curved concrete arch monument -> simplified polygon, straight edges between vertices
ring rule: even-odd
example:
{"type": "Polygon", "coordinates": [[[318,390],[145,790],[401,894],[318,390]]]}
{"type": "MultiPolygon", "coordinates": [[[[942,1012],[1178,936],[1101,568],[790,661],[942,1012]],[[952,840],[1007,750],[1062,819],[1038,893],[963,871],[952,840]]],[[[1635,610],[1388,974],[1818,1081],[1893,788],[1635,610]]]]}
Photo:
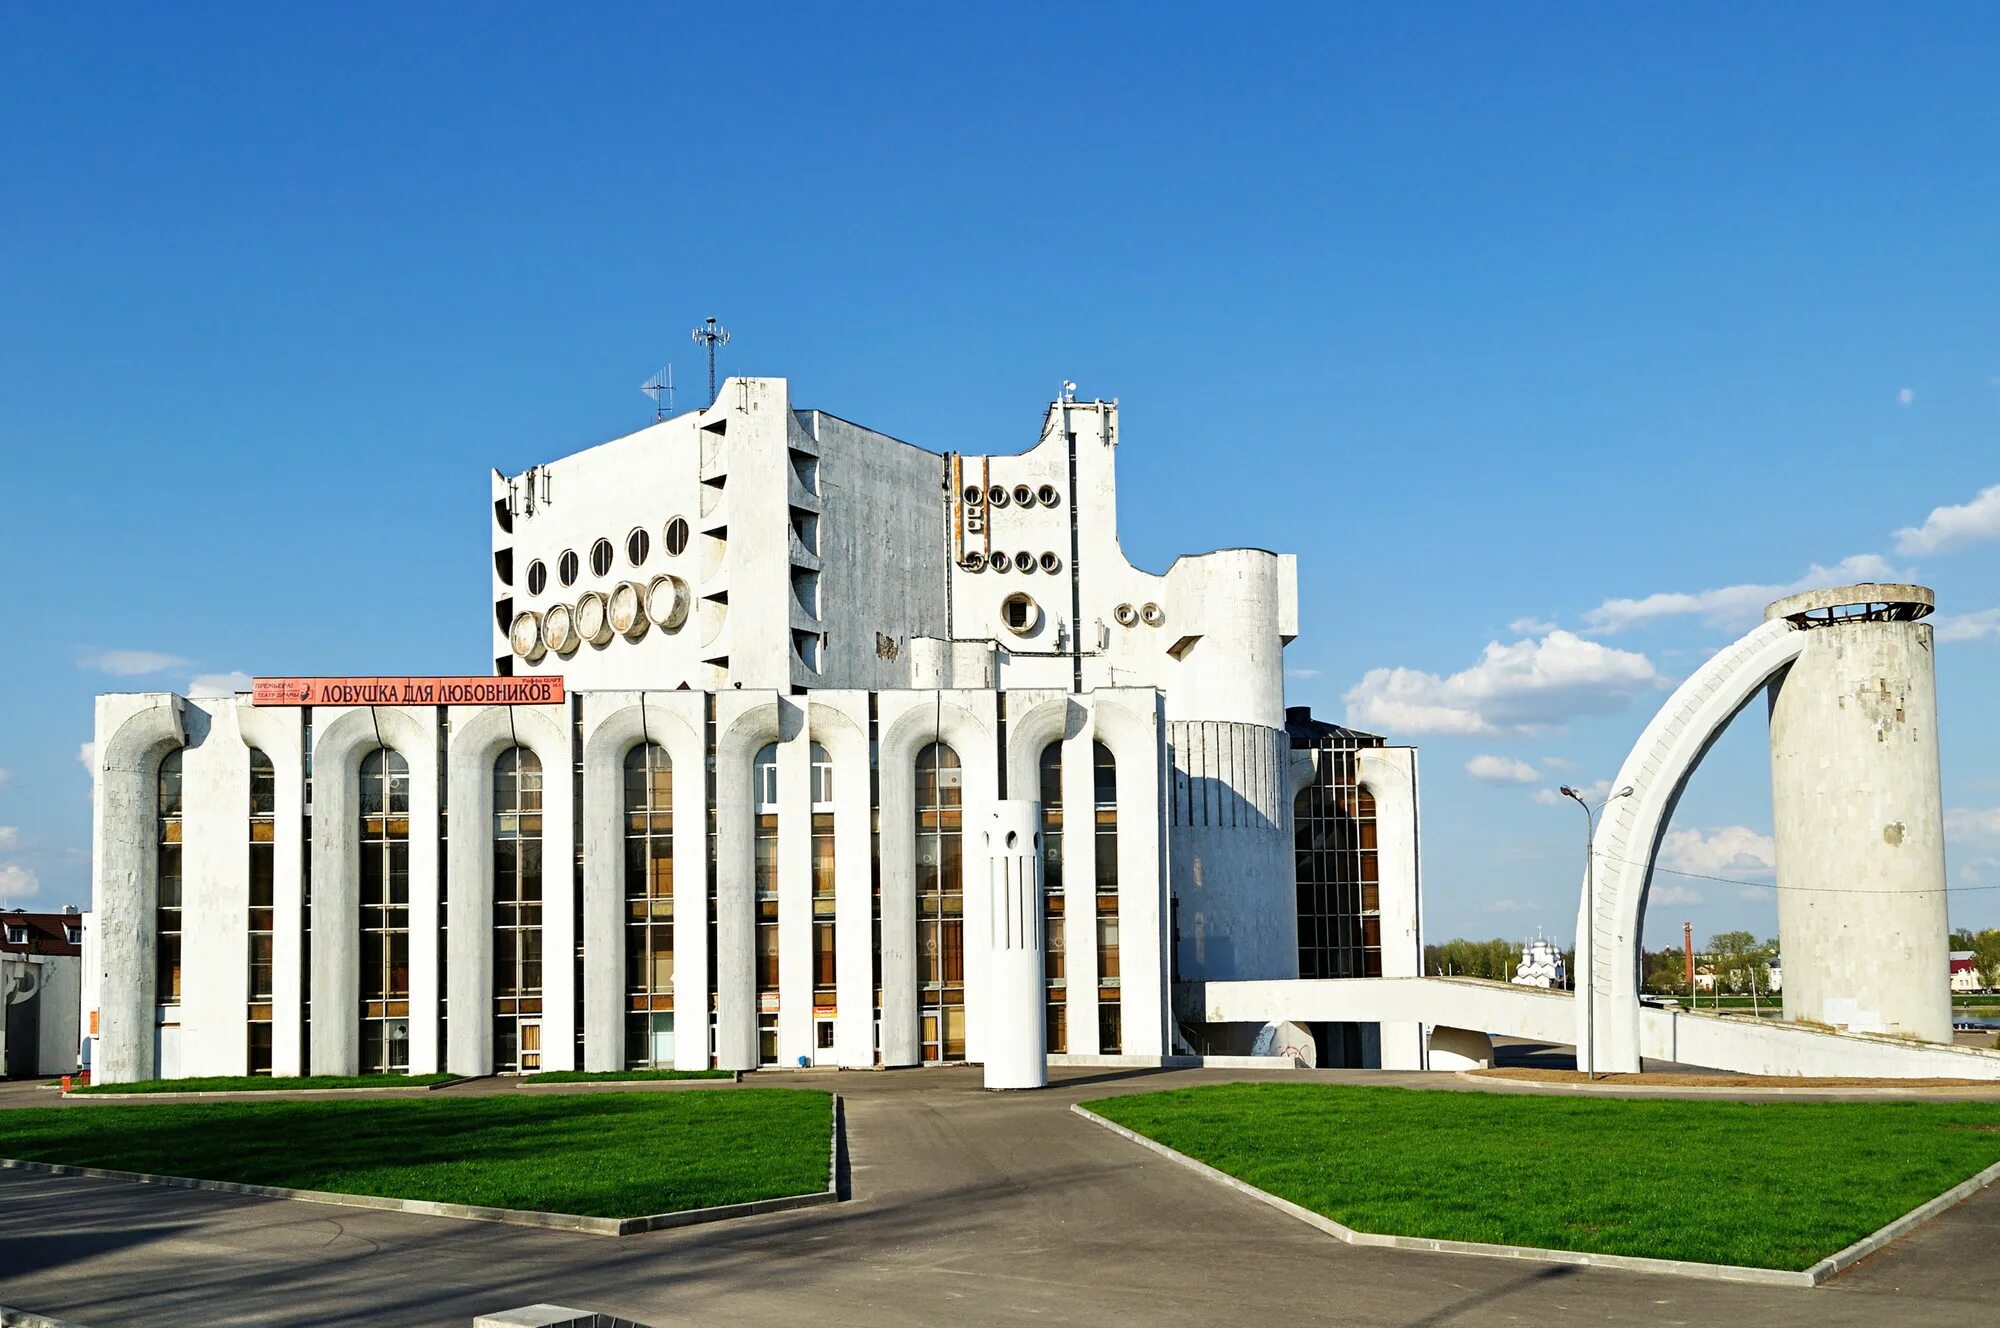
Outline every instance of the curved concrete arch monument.
{"type": "Polygon", "coordinates": [[[1579,907],[1577,969],[1589,985],[1577,1005],[1579,1066],[1627,1073],[1640,1069],[1639,990],[1643,916],[1658,847],[1686,783],[1723,730],[1761,691],[1770,690],[1778,880],[1799,898],[1781,892],[1780,933],[1787,964],[1787,1016],[1948,1041],[1941,811],[1930,627],[1919,622],[1934,607],[1932,592],[1922,586],[1865,584],[1804,592],[1769,605],[1765,621],[1710,659],[1674,691],[1625,758],[1612,789],[1632,791],[1609,802],[1594,837],[1595,872],[1579,907]]]}

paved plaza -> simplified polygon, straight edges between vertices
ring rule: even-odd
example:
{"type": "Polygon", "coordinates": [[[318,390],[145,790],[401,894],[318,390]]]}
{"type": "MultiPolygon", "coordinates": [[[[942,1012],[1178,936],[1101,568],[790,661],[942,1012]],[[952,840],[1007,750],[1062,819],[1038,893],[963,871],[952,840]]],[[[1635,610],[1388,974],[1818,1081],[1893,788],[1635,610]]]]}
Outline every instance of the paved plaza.
{"type": "MultiPolygon", "coordinates": [[[[476,1314],[544,1300],[613,1313],[650,1325],[1216,1324],[1487,1325],[1559,1321],[1659,1325],[1724,1322],[1766,1325],[1959,1324],[1985,1317],[2000,1293],[2000,1269],[1989,1255],[2000,1228],[2000,1187],[1984,1193],[1816,1291],[1780,1290],[1479,1258],[1350,1247],[1106,1133],[1067,1111],[1072,1102],[1108,1094],[1231,1080],[1308,1079],[1473,1088],[1455,1075],[1064,1070],[1044,1093],[996,1095],[981,1090],[977,1069],[783,1075],[779,1082],[840,1091],[848,1103],[850,1201],[831,1208],[613,1239],[286,1201],[0,1171],[0,1303],[100,1328],[149,1325],[342,1324],[468,1325],[476,1314]]],[[[47,1104],[54,1094],[34,1084],[0,1085],[0,1106],[47,1104]]],[[[447,1092],[523,1092],[511,1081],[488,1079],[447,1092]]],[[[144,1110],[143,1106],[73,1103],[71,1110],[144,1110]]]]}

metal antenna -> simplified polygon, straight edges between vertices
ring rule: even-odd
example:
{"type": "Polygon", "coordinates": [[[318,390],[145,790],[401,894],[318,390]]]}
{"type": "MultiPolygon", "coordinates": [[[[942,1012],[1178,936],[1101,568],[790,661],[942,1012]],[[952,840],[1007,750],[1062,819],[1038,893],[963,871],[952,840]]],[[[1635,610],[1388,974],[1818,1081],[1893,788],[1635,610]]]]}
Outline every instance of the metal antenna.
{"type": "Polygon", "coordinates": [[[643,392],[654,399],[656,410],[655,419],[657,423],[672,415],[674,408],[674,388],[672,368],[670,364],[641,388],[643,392]]]}
{"type": "Polygon", "coordinates": [[[728,330],[719,326],[716,318],[710,317],[705,320],[705,326],[692,330],[692,339],[698,344],[705,344],[707,352],[709,385],[712,406],[717,395],[715,360],[717,346],[728,344],[730,337],[728,330]]]}

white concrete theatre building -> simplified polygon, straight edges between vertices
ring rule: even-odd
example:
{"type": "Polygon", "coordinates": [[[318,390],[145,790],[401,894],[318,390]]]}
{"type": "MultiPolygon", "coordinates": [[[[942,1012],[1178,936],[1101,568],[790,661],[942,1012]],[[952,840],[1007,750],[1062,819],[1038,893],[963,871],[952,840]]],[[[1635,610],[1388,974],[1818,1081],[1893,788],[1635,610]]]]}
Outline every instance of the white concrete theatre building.
{"type": "MultiPolygon", "coordinates": [[[[783,379],[731,378],[713,406],[491,483],[493,679],[268,680],[232,699],[110,694],[97,701],[95,888],[100,935],[98,1075],[107,1081],[192,1075],[791,1066],[909,1066],[979,1059],[989,1036],[988,873],[978,828],[1003,798],[1040,802],[1043,836],[1047,1046],[1054,1057],[1139,1057],[1248,1050],[1256,1025],[1204,1026],[1176,1013],[1177,982],[1418,974],[1415,752],[1285,711],[1282,650],[1298,631],[1295,560],[1252,548],[1181,557],[1160,575],[1132,567],[1116,537],[1116,403],[1057,400],[1027,452],[991,457],[932,452],[791,402],[783,379]]],[[[1318,1028],[1322,1062],[1410,1061],[1417,1029],[1318,1028]]]]}

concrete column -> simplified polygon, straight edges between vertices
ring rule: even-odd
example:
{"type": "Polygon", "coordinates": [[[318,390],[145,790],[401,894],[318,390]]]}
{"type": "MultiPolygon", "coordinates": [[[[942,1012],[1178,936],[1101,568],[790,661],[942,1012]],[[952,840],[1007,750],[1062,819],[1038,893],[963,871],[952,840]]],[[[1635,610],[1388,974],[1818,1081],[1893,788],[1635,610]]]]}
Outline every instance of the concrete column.
{"type": "Polygon", "coordinates": [[[1864,585],[1795,595],[1769,606],[1766,619],[1788,618],[1805,636],[1798,657],[1771,688],[1770,731],[1785,1018],[1940,1042],[1951,1041],[1947,916],[1932,628],[1916,619],[1931,611],[1932,596],[1924,587],[1864,585]],[[1840,615],[1870,605],[1858,616],[1840,615]]]}
{"type": "Polygon", "coordinates": [[[1047,1081],[1040,803],[1028,800],[1012,799],[993,803],[979,834],[989,869],[981,929],[986,939],[983,1057],[986,1089],[1043,1088],[1047,1081]]]}
{"type": "MultiPolygon", "coordinates": [[[[1358,782],[1374,796],[1376,811],[1382,970],[1383,977],[1419,977],[1423,975],[1418,852],[1417,752],[1412,747],[1362,749],[1358,756],[1358,782]]],[[[1418,1070],[1427,1068],[1425,1034],[1421,1022],[1382,1022],[1379,1033],[1379,1064],[1382,1069],[1418,1070]]]]}
{"type": "Polygon", "coordinates": [[[778,1065],[795,1066],[803,1055],[809,1062],[813,1051],[811,843],[810,738],[802,729],[778,746],[779,814],[778,825],[779,959],[778,1065]]]}
{"type": "Polygon", "coordinates": [[[1063,869],[1067,1055],[1096,1055],[1099,1051],[1099,966],[1097,950],[1095,797],[1093,757],[1094,729],[1088,722],[1063,740],[1061,777],[1063,808],[1063,869]]]}
{"type": "Polygon", "coordinates": [[[303,711],[293,707],[254,708],[240,696],[237,700],[237,722],[244,746],[261,750],[272,762],[275,786],[273,834],[273,907],[272,1068],[274,1076],[296,1076],[303,1072],[301,1033],[304,967],[303,944],[303,866],[306,854],[303,839],[303,711]]]}
{"type": "Polygon", "coordinates": [[[761,746],[779,739],[779,700],[773,693],[740,691],[717,697],[716,805],[717,937],[716,949],[717,1062],[720,1069],[755,1069],[758,1060],[756,983],[754,962],[755,916],[754,842],[756,809],[752,765],[761,746]]]}
{"type": "Polygon", "coordinates": [[[808,733],[825,747],[834,765],[835,911],[836,984],[835,1059],[842,1068],[870,1068],[875,1062],[874,1032],[872,880],[870,818],[870,778],[866,693],[818,693],[812,695],[807,706],[808,733]]]}
{"type": "Polygon", "coordinates": [[[180,1006],[179,1065],[182,1076],[239,1075],[247,1072],[249,788],[248,751],[238,737],[233,698],[190,701],[185,708],[188,742],[183,754],[183,833],[182,998],[180,1006]]]}
{"type": "Polygon", "coordinates": [[[132,1082],[155,1076],[155,997],[157,877],[157,781],[160,758],[185,741],[182,698],[159,693],[106,695],[97,697],[94,751],[94,888],[96,981],[99,1017],[95,1075],[101,1083],[132,1082]]]}

